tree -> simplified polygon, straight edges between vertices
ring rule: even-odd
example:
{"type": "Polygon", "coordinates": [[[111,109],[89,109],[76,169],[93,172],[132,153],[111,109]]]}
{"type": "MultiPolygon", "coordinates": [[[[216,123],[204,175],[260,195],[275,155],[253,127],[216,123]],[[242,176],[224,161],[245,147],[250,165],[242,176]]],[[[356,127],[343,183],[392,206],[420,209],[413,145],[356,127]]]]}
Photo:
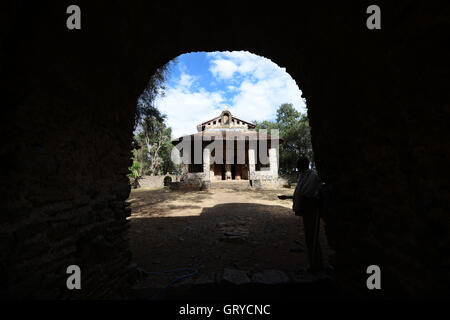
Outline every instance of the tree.
{"type": "Polygon", "coordinates": [[[288,127],[296,123],[297,119],[301,116],[300,112],[299,112],[293,108],[293,105],[289,103],[281,104],[277,111],[276,123],[277,123],[283,128],[288,127]]]}
{"type": "MultiPolygon", "coordinates": [[[[154,103],[157,95],[164,95],[165,85],[168,75],[172,67],[176,62],[173,60],[157,70],[150,80],[147,87],[138,99],[135,121],[135,134],[133,142],[133,160],[141,165],[134,169],[137,175],[137,179],[142,176],[147,174],[154,175],[162,173],[175,171],[176,167],[172,162],[170,157],[173,146],[171,142],[171,128],[166,126],[166,115],[162,114],[157,108],[154,103]]],[[[132,171],[131,175],[135,174],[132,171]]]]}
{"type": "Polygon", "coordinates": [[[161,114],[154,104],[156,98],[158,94],[164,96],[166,88],[167,79],[173,67],[177,62],[177,57],[166,64],[157,69],[156,71],[150,79],[145,90],[140,96],[138,100],[135,117],[135,129],[138,127],[142,120],[146,118],[146,117],[155,118],[159,121],[163,120],[161,114]]]}
{"type": "Polygon", "coordinates": [[[135,169],[139,177],[145,175],[148,171],[150,163],[150,156],[148,144],[146,143],[146,139],[143,132],[138,132],[134,137],[133,141],[134,149],[132,150],[133,156],[133,162],[136,161],[141,165],[135,169]]]}
{"type": "Polygon", "coordinates": [[[143,129],[134,137],[135,143],[138,147],[133,150],[133,159],[142,165],[138,169],[139,176],[164,174],[168,172],[176,172],[178,168],[171,160],[171,153],[174,146],[171,142],[171,128],[166,126],[165,122],[158,122],[154,119],[155,122],[152,126],[152,131],[143,129]]]}
{"type": "Polygon", "coordinates": [[[175,164],[172,160],[171,157],[172,150],[174,147],[170,139],[172,135],[172,130],[170,127],[166,127],[163,132],[163,136],[168,137],[162,145],[159,151],[159,154],[162,160],[161,164],[160,165],[160,170],[163,174],[168,172],[171,173],[179,173],[180,169],[180,165],[175,164]]]}
{"type": "Polygon", "coordinates": [[[270,133],[272,129],[278,129],[280,137],[284,142],[280,144],[279,155],[279,167],[281,173],[289,173],[295,171],[297,158],[301,155],[307,156],[311,161],[312,165],[314,165],[314,160],[312,148],[309,121],[306,115],[301,113],[294,109],[292,104],[288,103],[284,103],[278,108],[277,112],[276,121],[253,122],[256,124],[256,130],[265,129],[270,133]]]}
{"type": "Polygon", "coordinates": [[[171,133],[170,128],[167,128],[164,122],[157,122],[154,127],[155,131],[151,134],[150,158],[150,164],[149,173],[154,175],[161,174],[162,165],[163,161],[162,154],[162,148],[168,144],[171,140],[170,132],[171,133]]]}

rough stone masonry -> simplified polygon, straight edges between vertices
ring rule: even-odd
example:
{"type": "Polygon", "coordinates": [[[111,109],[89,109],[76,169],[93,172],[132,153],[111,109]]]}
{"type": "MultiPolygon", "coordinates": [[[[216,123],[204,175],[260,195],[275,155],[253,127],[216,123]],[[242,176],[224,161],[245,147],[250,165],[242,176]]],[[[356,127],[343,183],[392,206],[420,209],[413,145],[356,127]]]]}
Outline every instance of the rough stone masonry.
{"type": "Polygon", "coordinates": [[[269,58],[287,71],[296,81],[307,100],[315,159],[319,173],[333,191],[326,220],[328,239],[336,254],[334,260],[335,276],[345,294],[367,294],[365,269],[375,263],[382,269],[383,293],[413,296],[448,294],[450,230],[448,170],[448,138],[449,100],[447,59],[450,54],[444,31],[449,29],[448,4],[414,3],[402,1],[382,5],[382,30],[366,29],[366,6],[352,2],[320,5],[313,2],[294,4],[276,2],[266,6],[240,2],[238,11],[233,3],[225,1],[219,11],[207,4],[173,1],[82,2],[82,26],[80,30],[67,30],[66,2],[60,0],[49,6],[36,2],[10,2],[2,9],[0,21],[2,96],[1,122],[2,202],[0,233],[0,288],[2,297],[29,298],[86,298],[121,297],[128,287],[127,275],[131,260],[126,219],[130,212],[124,204],[130,190],[126,167],[131,166],[130,153],[136,100],[157,68],[183,53],[198,51],[245,50],[269,58]],[[81,265],[83,290],[69,290],[65,287],[66,269],[69,264],[81,265]]]}

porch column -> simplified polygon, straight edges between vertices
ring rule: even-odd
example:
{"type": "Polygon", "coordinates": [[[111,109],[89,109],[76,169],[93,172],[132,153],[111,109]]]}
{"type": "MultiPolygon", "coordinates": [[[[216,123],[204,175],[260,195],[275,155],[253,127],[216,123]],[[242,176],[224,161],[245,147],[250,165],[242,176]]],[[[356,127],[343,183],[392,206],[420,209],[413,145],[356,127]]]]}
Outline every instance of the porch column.
{"type": "Polygon", "coordinates": [[[277,152],[276,148],[270,148],[269,151],[269,155],[270,171],[273,176],[277,176],[278,174],[278,163],[277,152]]]}
{"type": "Polygon", "coordinates": [[[203,180],[206,181],[210,181],[210,149],[206,148],[204,149],[203,150],[203,180]]]}
{"type": "Polygon", "coordinates": [[[249,148],[248,150],[248,154],[249,168],[248,166],[249,172],[249,180],[251,180],[254,178],[255,170],[255,164],[256,160],[255,155],[255,149],[249,148]]]}

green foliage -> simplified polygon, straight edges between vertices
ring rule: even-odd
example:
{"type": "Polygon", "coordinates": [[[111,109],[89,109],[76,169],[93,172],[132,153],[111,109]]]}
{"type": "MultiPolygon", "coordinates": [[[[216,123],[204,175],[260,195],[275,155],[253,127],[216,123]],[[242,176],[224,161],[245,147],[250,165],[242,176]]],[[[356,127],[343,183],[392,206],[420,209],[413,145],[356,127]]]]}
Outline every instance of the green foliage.
{"type": "MultiPolygon", "coordinates": [[[[153,103],[158,94],[164,94],[166,80],[171,68],[176,63],[173,59],[171,62],[158,69],[150,80],[148,85],[138,100],[135,121],[135,134],[132,145],[133,160],[141,165],[135,168],[137,176],[164,174],[167,172],[172,172],[177,170],[176,166],[171,160],[171,151],[173,147],[171,140],[171,128],[166,126],[166,115],[162,114],[153,103]]],[[[130,169],[133,176],[133,170],[130,169]]]]}
{"type": "Polygon", "coordinates": [[[167,137],[170,139],[165,140],[160,149],[159,154],[162,160],[162,164],[161,162],[160,169],[161,173],[174,173],[180,171],[180,166],[173,163],[171,159],[171,153],[174,146],[171,142],[170,137],[171,137],[172,131],[170,127],[166,127],[162,132],[163,136],[167,137]]]}
{"type": "Polygon", "coordinates": [[[139,162],[134,160],[132,165],[129,169],[131,173],[130,172],[130,177],[136,179],[140,177],[139,171],[140,173],[141,163],[139,162]]]}
{"type": "Polygon", "coordinates": [[[280,106],[277,111],[277,116],[275,121],[254,122],[256,125],[256,130],[265,129],[270,133],[272,129],[278,129],[280,137],[284,142],[280,146],[280,153],[279,157],[280,161],[279,166],[281,173],[289,173],[295,171],[296,163],[297,160],[300,155],[304,155],[308,157],[314,166],[314,160],[312,148],[309,121],[306,115],[301,113],[294,109],[292,104],[285,103],[280,106]]]}
{"type": "Polygon", "coordinates": [[[153,119],[157,119],[159,122],[164,120],[163,115],[159,111],[154,104],[155,99],[158,94],[164,96],[166,87],[167,78],[171,71],[173,67],[177,62],[177,59],[175,58],[168,63],[158,68],[154,74],[150,79],[145,90],[138,99],[135,117],[135,129],[139,126],[144,119],[148,118],[153,119]]]}

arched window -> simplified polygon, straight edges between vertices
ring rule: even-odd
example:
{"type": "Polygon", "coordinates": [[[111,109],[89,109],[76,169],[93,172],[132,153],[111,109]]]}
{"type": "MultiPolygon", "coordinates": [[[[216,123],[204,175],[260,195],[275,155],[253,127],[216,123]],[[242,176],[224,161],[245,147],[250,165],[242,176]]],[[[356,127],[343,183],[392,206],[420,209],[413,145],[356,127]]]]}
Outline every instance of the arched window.
{"type": "Polygon", "coordinates": [[[231,123],[230,122],[231,118],[230,113],[227,112],[223,114],[223,125],[227,125],[231,123]]]}

